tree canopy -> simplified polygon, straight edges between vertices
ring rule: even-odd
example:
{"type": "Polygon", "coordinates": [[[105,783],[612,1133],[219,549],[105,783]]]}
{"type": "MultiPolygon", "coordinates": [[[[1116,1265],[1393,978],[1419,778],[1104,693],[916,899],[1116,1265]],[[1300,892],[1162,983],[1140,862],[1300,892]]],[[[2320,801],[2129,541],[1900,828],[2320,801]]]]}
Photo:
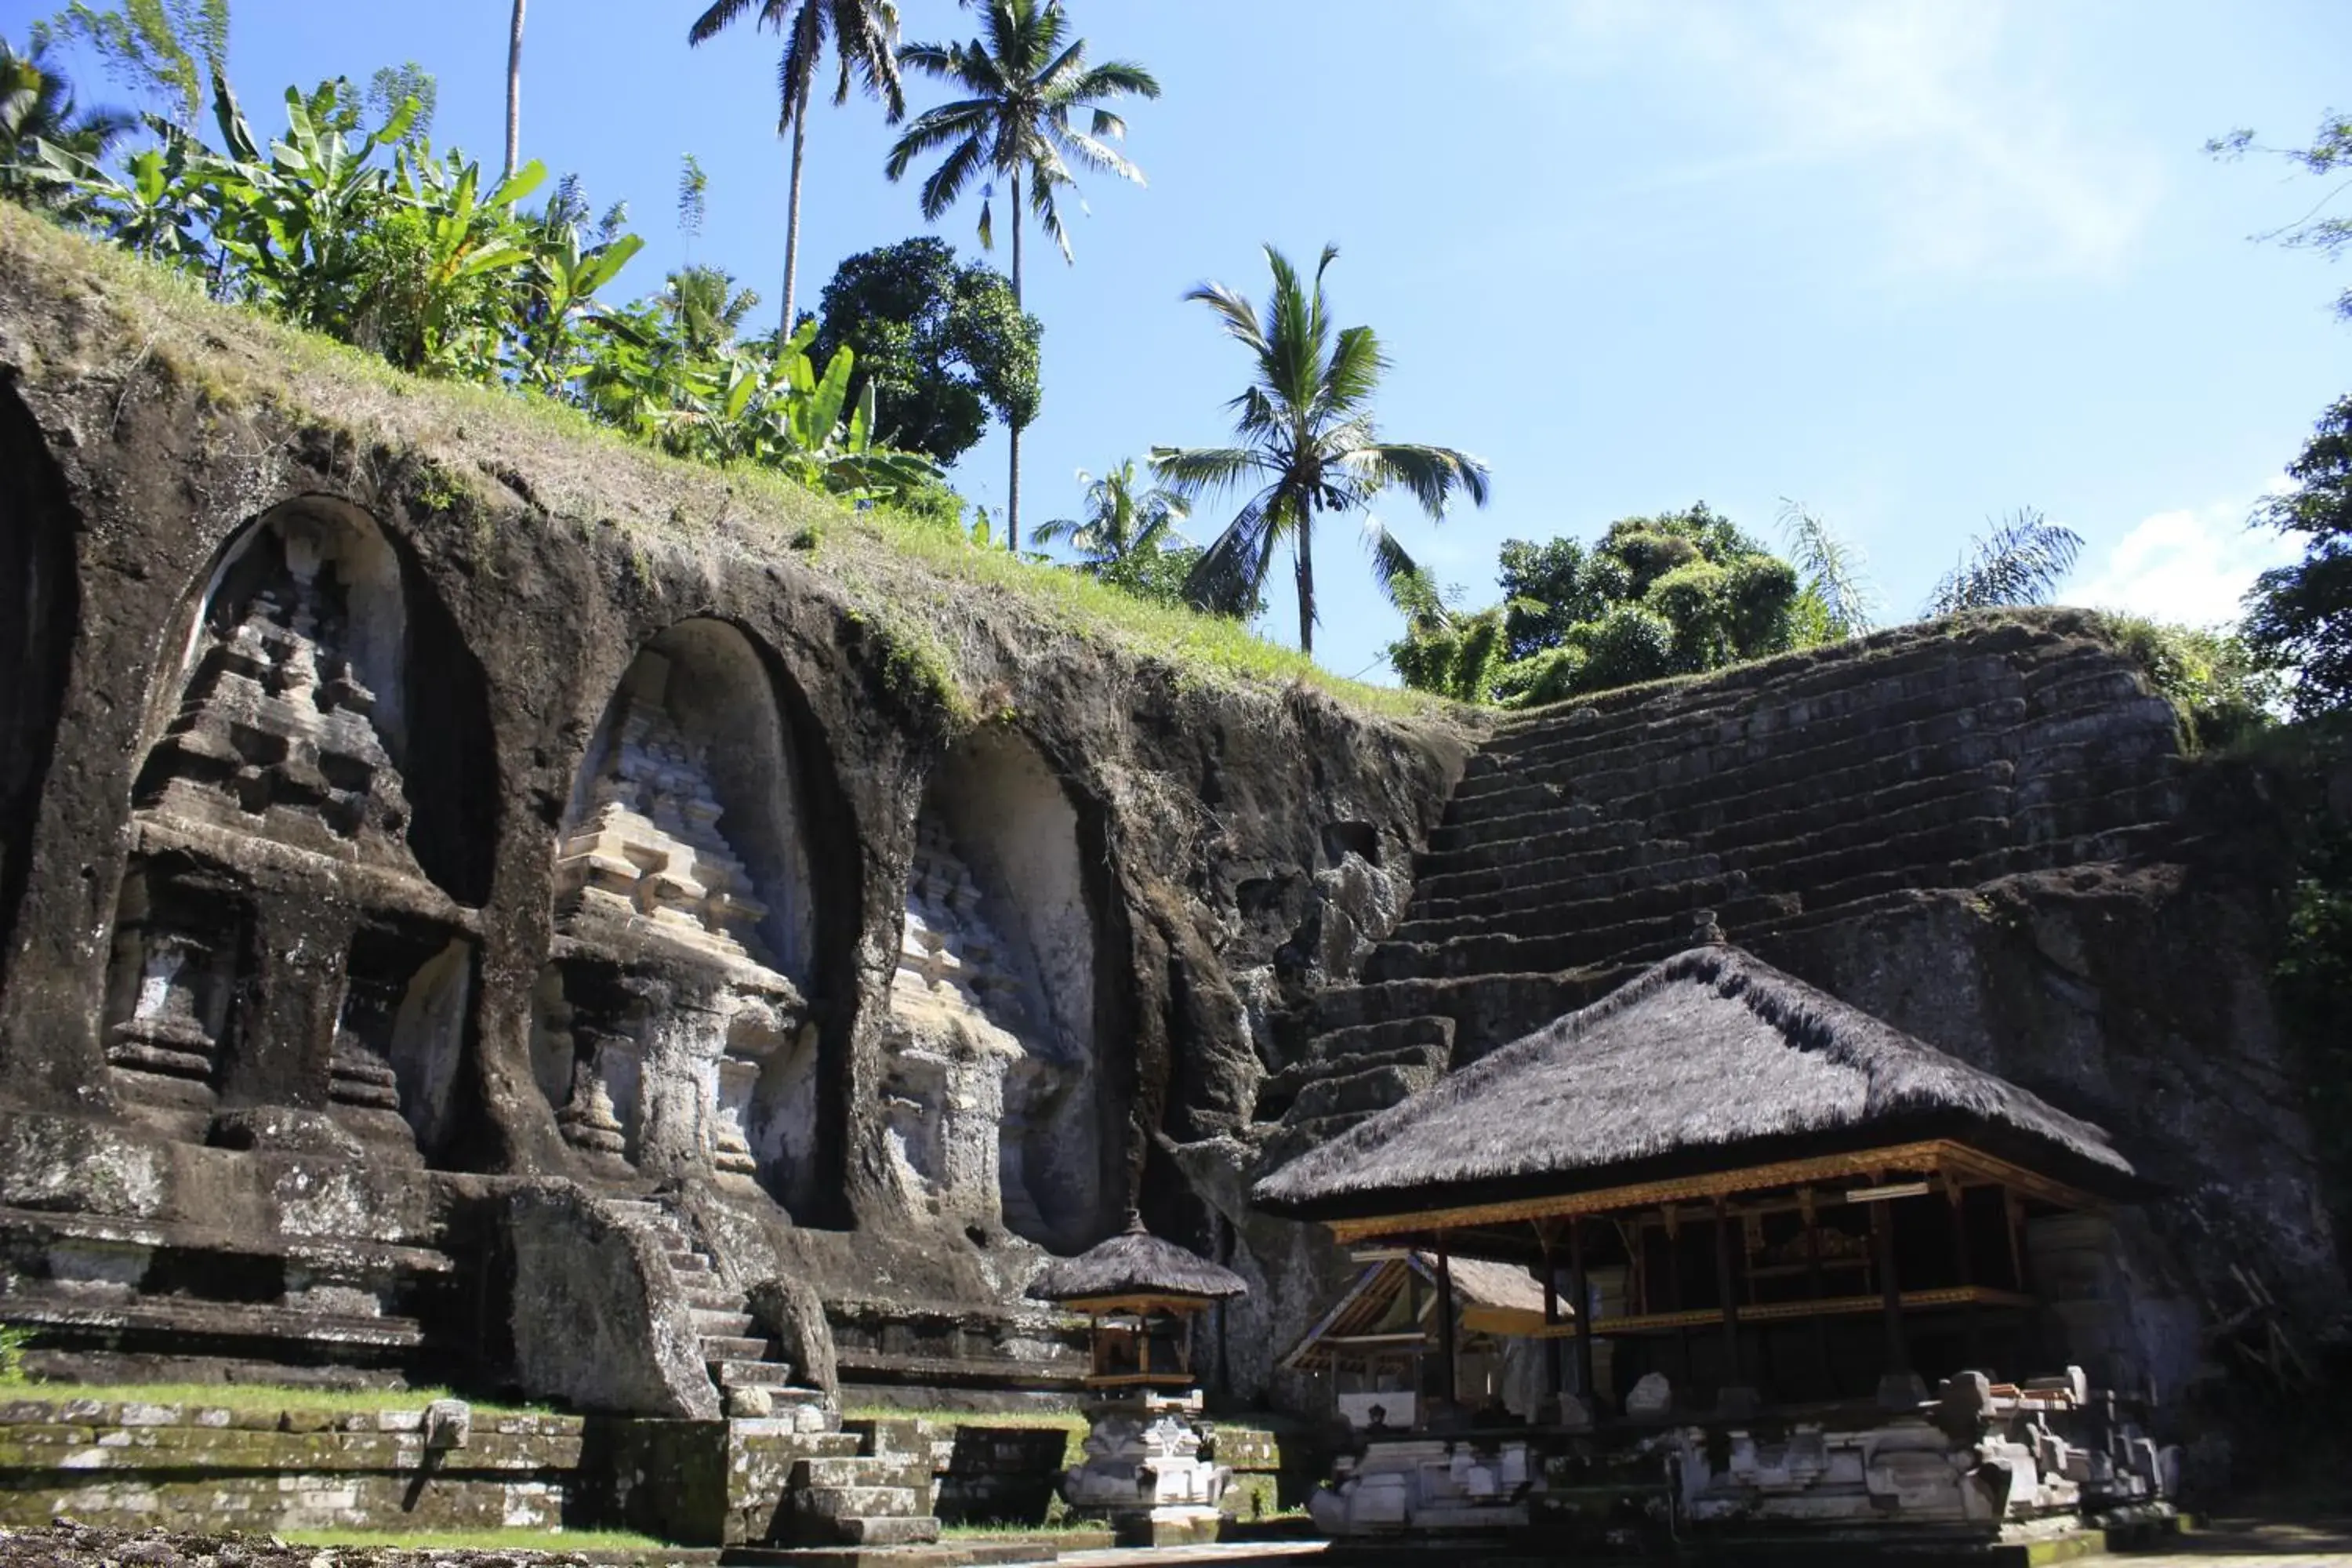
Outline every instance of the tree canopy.
{"type": "Polygon", "coordinates": [[[879,431],[896,445],[950,463],[980,440],[992,416],[1015,425],[1034,420],[1041,403],[1038,363],[1042,328],[1035,318],[1021,310],[1003,275],[983,265],[960,264],[950,245],[926,236],[852,256],[843,262],[823,292],[814,353],[821,361],[845,346],[856,354],[857,385],[873,387],[879,431]]]}
{"type": "Polygon", "coordinates": [[[1410,554],[1368,508],[1384,491],[1402,489],[1433,520],[1441,520],[1457,490],[1483,507],[1489,494],[1487,469],[1480,460],[1454,448],[1380,439],[1371,405],[1389,363],[1370,326],[1336,327],[1322,281],[1339,249],[1326,246],[1310,284],[1276,247],[1267,247],[1275,287],[1262,315],[1248,299],[1223,284],[1202,284],[1184,297],[1206,304],[1251,358],[1252,380],[1232,401],[1239,445],[1223,447],[1153,448],[1152,463],[1162,482],[1189,501],[1205,493],[1242,488],[1248,495],[1238,513],[1205,551],[1187,583],[1186,597],[1201,608],[1234,615],[1259,597],[1282,546],[1290,545],[1294,562],[1301,649],[1311,654],[1316,614],[1312,549],[1315,521],[1326,513],[1358,513],[1375,579],[1386,591],[1419,572],[1410,554]]]}
{"type": "Polygon", "coordinates": [[[2331,405],[2299,456],[2287,467],[2293,488],[2263,503],[2256,520],[2304,542],[2302,560],[2264,573],[2249,597],[2244,636],[2257,653],[2301,671],[2292,700],[2300,716],[2352,712],[2352,395],[2331,405]]]}

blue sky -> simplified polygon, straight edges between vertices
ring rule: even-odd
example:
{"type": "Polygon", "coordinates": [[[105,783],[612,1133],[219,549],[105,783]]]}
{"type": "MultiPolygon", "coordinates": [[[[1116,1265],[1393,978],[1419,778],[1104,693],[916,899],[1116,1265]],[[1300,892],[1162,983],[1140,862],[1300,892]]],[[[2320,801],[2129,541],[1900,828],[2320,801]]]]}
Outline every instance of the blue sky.
{"type": "MultiPolygon", "coordinates": [[[[2248,241],[2305,213],[2323,188],[2272,162],[2213,163],[2202,142],[2240,124],[2290,145],[2352,92],[2352,8],[2325,1],[2191,5],[2147,0],[1070,0],[1097,52],[1148,63],[1167,96],[1132,108],[1129,147],[1150,187],[1090,176],[1072,268],[1033,247],[1028,300],[1047,325],[1045,410],[1025,443],[1024,513],[1033,521],[1076,509],[1076,473],[1164,444],[1219,441],[1244,363],[1183,289],[1210,278],[1263,293],[1266,240],[1304,259],[1336,241],[1330,289],[1342,319],[1375,325],[1394,362],[1381,411],[1389,436],[1463,446],[1493,465],[1494,503],[1430,526],[1400,497],[1381,512],[1441,579],[1487,601],[1502,539],[1595,535],[1612,518],[1705,500],[1769,538],[1781,497],[1798,498],[1864,549],[1892,618],[1903,618],[1989,517],[2031,504],[2083,532],[2089,547],[2065,598],[2211,622],[2283,547],[2242,523],[2346,379],[2352,333],[2327,309],[2348,279],[2316,257],[2248,241]]],[[[688,50],[693,4],[534,0],[525,58],[524,151],[630,205],[649,246],[621,281],[644,293],[685,256],[670,214],[681,153],[710,171],[709,217],[693,258],[724,266],[779,304],[786,153],[773,133],[775,37],[747,31],[688,50]]],[[[507,0],[236,0],[232,73],[257,123],[273,125],[282,86],[415,58],[440,79],[436,139],[498,157],[507,0]]],[[[875,106],[856,100],[813,121],[801,281],[809,304],[842,255],[924,231],[913,193],[879,174],[890,134],[875,106]]],[[[1379,650],[1398,630],[1342,521],[1318,541],[1323,663],[1387,679],[1379,650]]],[[[956,474],[975,500],[1003,502],[1002,438],[991,437],[956,474]]],[[[952,0],[901,0],[910,37],[970,33],[952,0]]],[[[0,25],[13,37],[49,7],[0,0],[0,25]]],[[[939,226],[971,249],[977,204],[939,226]]],[[[1270,632],[1296,636],[1284,573],[1270,632]]]]}

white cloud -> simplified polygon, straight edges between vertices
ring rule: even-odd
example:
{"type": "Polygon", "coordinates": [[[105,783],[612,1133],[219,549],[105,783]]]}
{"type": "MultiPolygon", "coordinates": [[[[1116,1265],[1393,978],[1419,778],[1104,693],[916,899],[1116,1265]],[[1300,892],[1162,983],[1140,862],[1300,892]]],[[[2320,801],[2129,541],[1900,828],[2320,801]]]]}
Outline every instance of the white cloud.
{"type": "Polygon", "coordinates": [[[1580,0],[1549,11],[1559,29],[1528,44],[1527,13],[1504,7],[1525,51],[1511,68],[1655,79],[1660,92],[1735,139],[1717,153],[1643,180],[1652,188],[1800,173],[1828,177],[1844,186],[1822,199],[1855,204],[1881,231],[1884,267],[1897,273],[1979,274],[2109,273],[2129,259],[2161,186],[2160,166],[2144,149],[2126,148],[2074,114],[2087,84],[2055,75],[2057,16],[1989,0],[1580,0]]]}
{"type": "Polygon", "coordinates": [[[2246,527],[2248,505],[2239,502],[2162,512],[2147,517],[2111,546],[2091,579],[2061,594],[2067,602],[2119,610],[2171,622],[2207,626],[2235,620],[2242,611],[2241,600],[2260,572],[2296,558],[2294,542],[2273,531],[2246,527]]]}

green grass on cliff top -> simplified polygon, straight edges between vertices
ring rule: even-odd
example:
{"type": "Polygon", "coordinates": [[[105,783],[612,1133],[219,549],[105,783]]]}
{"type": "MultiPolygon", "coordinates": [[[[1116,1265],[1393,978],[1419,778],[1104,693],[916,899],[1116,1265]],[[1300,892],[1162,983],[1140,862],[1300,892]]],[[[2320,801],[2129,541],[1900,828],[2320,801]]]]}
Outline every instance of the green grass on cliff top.
{"type": "Polygon", "coordinates": [[[293,418],[356,437],[347,449],[353,469],[407,449],[436,464],[450,490],[448,510],[495,494],[484,516],[514,503],[488,471],[520,474],[541,507],[580,527],[614,526],[636,550],[729,551],[796,561],[835,584],[851,607],[884,629],[961,718],[973,716],[989,664],[981,655],[1009,625],[1165,662],[1183,679],[1272,696],[1303,684],[1358,710],[1395,718],[1458,721],[1471,711],[1428,694],[1347,681],[1231,621],[1141,601],[1072,571],[1024,563],[884,508],[861,513],[764,469],[719,468],[663,456],[546,397],[407,375],[361,352],[246,310],[210,302],[189,279],[0,202],[0,261],[63,300],[88,295],[113,327],[106,341],[18,342],[29,382],[88,379],[116,390],[118,405],[139,395],[145,376],[192,386],[226,412],[271,403],[293,418]]]}

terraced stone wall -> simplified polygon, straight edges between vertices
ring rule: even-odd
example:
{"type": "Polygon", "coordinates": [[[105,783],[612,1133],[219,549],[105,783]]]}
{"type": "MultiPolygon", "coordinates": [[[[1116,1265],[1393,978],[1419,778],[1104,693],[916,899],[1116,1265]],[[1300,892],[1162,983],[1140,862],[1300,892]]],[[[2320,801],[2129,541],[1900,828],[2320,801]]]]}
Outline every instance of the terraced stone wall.
{"type": "Polygon", "coordinates": [[[44,1398],[0,1403],[0,1525],[32,1529],[62,1519],[113,1529],[268,1533],[299,1530],[481,1531],[555,1528],[593,1506],[581,1485],[583,1422],[576,1416],[472,1414],[461,1445],[437,1446],[423,1407],[343,1415],[320,1408],[257,1408],[130,1403],[97,1398],[44,1398]]]}

